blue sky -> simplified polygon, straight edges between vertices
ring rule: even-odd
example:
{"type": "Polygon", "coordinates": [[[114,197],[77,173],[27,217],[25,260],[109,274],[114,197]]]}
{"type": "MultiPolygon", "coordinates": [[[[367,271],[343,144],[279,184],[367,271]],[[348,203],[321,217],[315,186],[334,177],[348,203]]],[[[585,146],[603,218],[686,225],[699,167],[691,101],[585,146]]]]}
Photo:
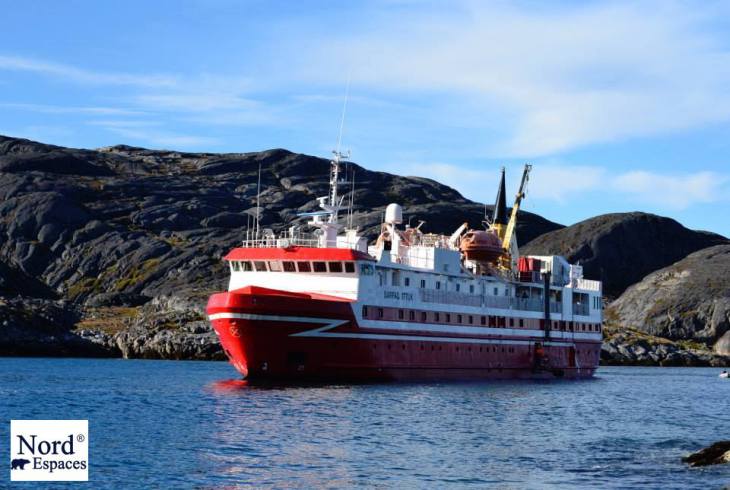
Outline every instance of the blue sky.
{"type": "Polygon", "coordinates": [[[524,161],[535,165],[525,208],[567,225],[601,213],[640,210],[673,217],[689,227],[730,235],[730,6],[725,2],[549,2],[421,2],[416,0],[357,2],[194,1],[116,2],[80,1],[2,1],[3,27],[0,31],[0,133],[68,146],[97,147],[121,143],[189,151],[242,152],[278,147],[326,157],[335,145],[347,79],[351,87],[342,147],[352,149],[353,160],[370,169],[430,177],[453,186],[473,200],[493,202],[499,166],[506,165],[510,184],[515,187],[524,161]]]}

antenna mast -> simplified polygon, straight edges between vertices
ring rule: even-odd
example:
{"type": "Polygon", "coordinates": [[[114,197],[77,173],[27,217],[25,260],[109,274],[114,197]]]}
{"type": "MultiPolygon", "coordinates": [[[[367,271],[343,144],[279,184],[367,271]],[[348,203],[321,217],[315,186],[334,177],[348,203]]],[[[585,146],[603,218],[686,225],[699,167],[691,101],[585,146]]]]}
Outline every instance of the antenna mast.
{"type": "Polygon", "coordinates": [[[350,77],[348,74],[348,79],[339,128],[336,148],[333,152],[333,159],[331,160],[330,183],[330,188],[329,205],[333,208],[329,218],[329,223],[336,224],[338,219],[338,213],[341,202],[338,195],[338,189],[340,165],[341,160],[350,158],[350,152],[344,153],[340,151],[345,118],[348,100],[349,100],[350,77]]]}
{"type": "Polygon", "coordinates": [[[256,205],[256,214],[255,239],[258,239],[259,235],[260,217],[260,196],[261,174],[261,164],[259,161],[258,170],[257,196],[256,205]]]}
{"type": "Polygon", "coordinates": [[[354,203],[355,181],[355,170],[353,167],[352,172],[352,184],[349,203],[348,212],[348,228],[352,230],[353,211],[354,203]]]}

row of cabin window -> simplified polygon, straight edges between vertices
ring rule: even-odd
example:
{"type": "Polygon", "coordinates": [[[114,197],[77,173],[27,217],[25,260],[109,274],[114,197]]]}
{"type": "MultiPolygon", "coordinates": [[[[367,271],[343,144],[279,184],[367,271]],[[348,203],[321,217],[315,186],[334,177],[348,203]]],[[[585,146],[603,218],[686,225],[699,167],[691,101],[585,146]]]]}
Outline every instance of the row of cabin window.
{"type": "Polygon", "coordinates": [[[293,272],[308,273],[312,272],[317,273],[355,273],[355,266],[354,262],[348,262],[330,261],[328,262],[320,261],[231,261],[231,267],[234,272],[249,272],[253,271],[260,272],[293,272]]]}
{"type": "MultiPolygon", "coordinates": [[[[517,327],[524,328],[524,319],[520,318],[489,316],[480,316],[480,325],[487,326],[487,321],[490,327],[506,327],[509,321],[509,327],[517,327]]],[[[405,320],[407,311],[408,321],[415,321],[418,312],[419,322],[424,322],[428,321],[428,312],[424,311],[407,310],[398,309],[398,320],[405,320]]],[[[600,331],[600,325],[595,325],[595,329],[592,324],[580,323],[574,324],[574,331],[600,331]]],[[[468,319],[467,324],[474,324],[474,315],[453,314],[457,324],[463,323],[464,316],[468,319]]],[[[551,321],[551,328],[559,330],[568,330],[569,328],[565,321],[551,321]]],[[[441,312],[430,312],[432,320],[436,322],[441,322],[441,312]]],[[[444,323],[450,323],[452,320],[452,313],[443,313],[444,323]]],[[[368,318],[368,306],[362,306],[362,318],[368,318]]],[[[384,318],[384,312],[383,308],[377,308],[377,318],[384,318]]]]}
{"type": "MultiPolygon", "coordinates": [[[[396,275],[393,275],[391,281],[393,286],[399,286],[398,280],[396,275]]],[[[404,277],[404,287],[410,287],[410,277],[404,277]]],[[[420,283],[420,288],[425,290],[426,286],[426,280],[421,278],[420,283]]],[[[436,281],[434,286],[436,290],[441,290],[441,281],[436,281]]],[[[469,293],[474,295],[475,289],[473,284],[469,284],[469,293]]],[[[460,293],[461,289],[461,284],[456,282],[455,287],[455,291],[460,293]]],[[[380,285],[383,286],[385,281],[381,273],[380,280],[380,285]]],[[[494,296],[499,295],[499,291],[496,286],[494,289],[494,296]]],[[[509,289],[505,289],[505,296],[509,296],[509,289]]]]}
{"type": "MultiPolygon", "coordinates": [[[[488,316],[480,316],[480,324],[486,327],[488,318],[490,326],[506,326],[506,321],[505,317],[488,316]]],[[[408,320],[415,321],[417,312],[414,310],[408,310],[398,309],[398,319],[404,320],[406,316],[406,310],[408,313],[408,320]]],[[[467,323],[474,324],[474,315],[453,314],[457,324],[463,323],[465,316],[468,320],[467,323]]],[[[432,320],[437,322],[441,322],[442,312],[431,312],[432,320]]],[[[420,321],[425,322],[428,320],[428,312],[420,311],[419,316],[420,321]]],[[[443,313],[444,322],[450,323],[452,319],[452,313],[443,313]]],[[[368,318],[368,306],[362,306],[362,314],[364,318],[368,318]]],[[[378,308],[378,318],[384,318],[384,313],[383,308],[378,308]]],[[[520,328],[524,326],[524,319],[518,319],[520,328]]],[[[509,322],[510,326],[514,326],[514,318],[509,318],[509,322]]]]}

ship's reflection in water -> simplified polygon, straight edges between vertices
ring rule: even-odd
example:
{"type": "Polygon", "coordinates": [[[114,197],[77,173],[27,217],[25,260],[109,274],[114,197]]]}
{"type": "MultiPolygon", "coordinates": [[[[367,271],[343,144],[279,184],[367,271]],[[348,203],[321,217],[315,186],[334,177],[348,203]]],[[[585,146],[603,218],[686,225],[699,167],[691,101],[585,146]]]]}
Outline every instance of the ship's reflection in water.
{"type": "Polygon", "coordinates": [[[216,381],[209,384],[208,387],[210,390],[216,393],[223,393],[232,392],[234,393],[238,391],[243,390],[249,387],[249,382],[245,380],[239,379],[230,379],[226,380],[216,381]]]}
{"type": "Polygon", "coordinates": [[[211,468],[216,468],[217,475],[212,477],[223,485],[233,481],[252,484],[257,487],[320,488],[341,488],[350,486],[359,478],[354,467],[340,463],[350,459],[351,444],[339,444],[334,441],[347,441],[355,430],[351,416],[343,409],[352,397],[352,387],[340,385],[288,385],[265,383],[251,383],[244,380],[230,379],[209,383],[206,388],[215,397],[213,429],[212,435],[216,442],[202,455],[211,468]]]}

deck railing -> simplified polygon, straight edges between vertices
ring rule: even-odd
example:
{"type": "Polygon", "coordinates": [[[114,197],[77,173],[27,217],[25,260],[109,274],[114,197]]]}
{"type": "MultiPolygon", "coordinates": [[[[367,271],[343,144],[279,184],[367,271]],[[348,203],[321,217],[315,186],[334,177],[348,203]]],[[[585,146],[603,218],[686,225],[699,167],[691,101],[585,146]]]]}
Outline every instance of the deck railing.
{"type": "Polygon", "coordinates": [[[585,279],[581,278],[582,279],[573,279],[573,288],[586,290],[593,291],[601,291],[601,282],[599,281],[585,279]]]}
{"type": "Polygon", "coordinates": [[[478,307],[482,304],[480,296],[466,294],[449,291],[445,291],[429,289],[420,289],[421,301],[426,302],[448,304],[455,304],[465,306],[474,306],[478,307]]]}
{"type": "MultiPolygon", "coordinates": [[[[543,311],[544,305],[542,299],[536,298],[521,298],[493,296],[480,296],[454,292],[429,289],[420,289],[420,298],[423,302],[492,308],[539,312],[543,311]]],[[[550,313],[562,313],[562,303],[550,301],[550,313]]]]}
{"type": "Polygon", "coordinates": [[[277,237],[273,236],[273,237],[254,239],[244,240],[242,242],[242,248],[286,248],[292,246],[319,248],[320,246],[320,241],[315,238],[289,237],[285,236],[277,237]]]}

